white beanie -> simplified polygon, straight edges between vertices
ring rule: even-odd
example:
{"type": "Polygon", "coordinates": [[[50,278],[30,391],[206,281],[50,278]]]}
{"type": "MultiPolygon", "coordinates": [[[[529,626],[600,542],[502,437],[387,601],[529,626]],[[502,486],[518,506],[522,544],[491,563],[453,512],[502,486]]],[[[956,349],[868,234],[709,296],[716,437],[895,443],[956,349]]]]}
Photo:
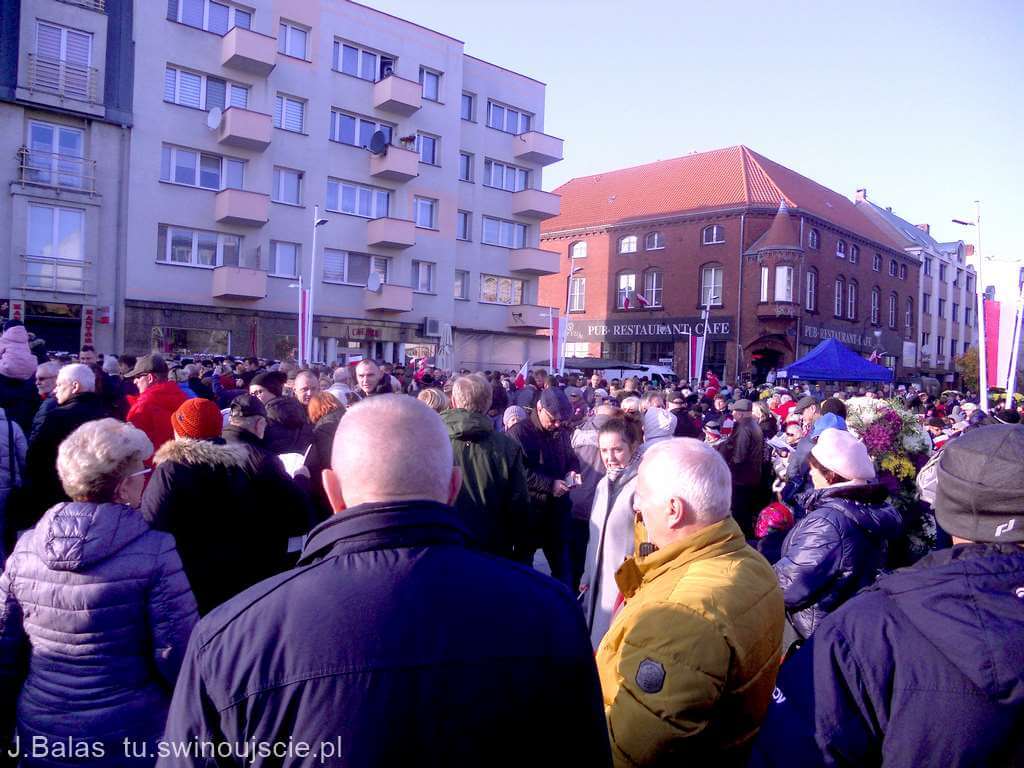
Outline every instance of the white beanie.
{"type": "Polygon", "coordinates": [[[867,481],[875,480],[876,475],[875,468],[864,444],[848,431],[831,428],[822,431],[811,453],[821,465],[848,480],[867,481]]]}
{"type": "Polygon", "coordinates": [[[667,410],[660,408],[650,408],[644,413],[643,420],[644,442],[648,443],[654,440],[664,439],[673,437],[677,422],[676,416],[667,410]]]}

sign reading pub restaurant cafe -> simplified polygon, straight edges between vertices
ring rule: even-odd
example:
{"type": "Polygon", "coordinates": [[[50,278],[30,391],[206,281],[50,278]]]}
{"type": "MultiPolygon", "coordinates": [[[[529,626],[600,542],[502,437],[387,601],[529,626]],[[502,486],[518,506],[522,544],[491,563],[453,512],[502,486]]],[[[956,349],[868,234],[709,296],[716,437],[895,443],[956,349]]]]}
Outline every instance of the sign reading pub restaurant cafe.
{"type": "MultiPolygon", "coordinates": [[[[566,340],[570,342],[589,342],[612,341],[624,342],[637,341],[670,341],[678,339],[685,339],[692,335],[700,336],[704,335],[704,321],[699,317],[693,318],[670,318],[654,320],[633,320],[613,321],[587,320],[579,321],[569,320],[566,324],[566,340]]],[[[713,317],[707,326],[707,338],[719,340],[733,338],[733,318],[713,317]]]]}

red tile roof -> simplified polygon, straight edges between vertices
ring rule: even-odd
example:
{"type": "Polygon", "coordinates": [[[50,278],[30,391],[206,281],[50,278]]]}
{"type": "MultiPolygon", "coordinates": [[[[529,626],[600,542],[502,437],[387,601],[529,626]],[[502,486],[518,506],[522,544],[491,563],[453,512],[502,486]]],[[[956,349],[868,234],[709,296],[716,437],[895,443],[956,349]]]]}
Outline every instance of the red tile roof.
{"type": "Polygon", "coordinates": [[[782,201],[790,208],[818,217],[865,238],[898,250],[903,250],[890,236],[859,213],[851,200],[741,145],[573,179],[554,191],[561,196],[561,215],[543,222],[542,229],[544,233],[587,227],[621,223],[664,215],[741,208],[776,208],[782,201]]]}

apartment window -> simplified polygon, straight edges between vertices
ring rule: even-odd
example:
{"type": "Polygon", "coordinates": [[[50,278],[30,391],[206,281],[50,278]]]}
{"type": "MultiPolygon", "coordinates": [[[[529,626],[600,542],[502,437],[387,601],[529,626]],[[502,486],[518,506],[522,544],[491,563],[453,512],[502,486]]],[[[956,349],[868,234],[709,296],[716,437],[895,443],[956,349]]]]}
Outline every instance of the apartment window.
{"type": "Polygon", "coordinates": [[[299,133],[304,133],[305,101],[284,95],[278,94],[275,101],[274,126],[286,130],[299,133]]]}
{"type": "Polygon", "coordinates": [[[473,180],[473,155],[469,153],[460,152],[459,179],[463,181],[472,182],[473,180]]]}
{"type": "Polygon", "coordinates": [[[945,337],[940,335],[937,337],[936,354],[941,357],[944,353],[945,343],[945,337]]]}
{"type": "Polygon", "coordinates": [[[516,222],[484,216],[482,227],[482,243],[513,248],[524,248],[527,234],[527,226],[516,222]]]}
{"type": "Polygon", "coordinates": [[[806,274],[806,284],[805,309],[810,312],[817,312],[817,306],[818,274],[816,269],[811,269],[806,274]]]}
{"type": "Polygon", "coordinates": [[[844,278],[840,277],[835,280],[834,291],[834,316],[840,319],[843,315],[843,313],[845,286],[844,278]]]}
{"type": "Polygon", "coordinates": [[[369,147],[373,134],[378,130],[382,132],[387,144],[391,143],[394,129],[393,125],[377,121],[373,119],[336,110],[331,111],[330,140],[362,148],[369,147]]]}
{"type": "Polygon", "coordinates": [[[662,302],[663,286],[664,278],[661,270],[648,270],[644,275],[644,297],[647,301],[647,305],[651,307],[662,307],[662,302]]]}
{"type": "Polygon", "coordinates": [[[837,241],[836,248],[836,256],[839,258],[846,259],[846,242],[841,239],[837,241]]]}
{"type": "Polygon", "coordinates": [[[489,100],[487,106],[487,125],[492,128],[516,135],[527,132],[531,129],[531,115],[521,110],[489,100]]]}
{"type": "Polygon", "coordinates": [[[460,270],[456,269],[454,275],[453,295],[456,300],[468,300],[469,296],[469,289],[470,273],[465,270],[460,270]]]}
{"type": "Polygon", "coordinates": [[[924,274],[927,276],[932,276],[932,271],[933,259],[926,257],[924,260],[924,274]]]}
{"type": "Polygon", "coordinates": [[[203,267],[214,267],[226,264],[231,265],[238,265],[241,246],[241,237],[222,233],[178,227],[161,224],[158,228],[158,261],[176,264],[203,267]]]}
{"type": "Polygon", "coordinates": [[[226,34],[232,27],[251,28],[252,12],[212,0],[168,0],[168,19],[221,35],[226,34]]]}
{"type": "Polygon", "coordinates": [[[434,293],[435,264],[423,261],[412,260],[412,284],[415,291],[425,293],[434,293]]]}
{"type": "Polygon", "coordinates": [[[777,302],[793,302],[794,278],[794,267],[785,265],[778,265],[775,270],[775,283],[774,300],[777,302]]]}
{"type": "Polygon", "coordinates": [[[460,210],[457,213],[456,228],[456,240],[470,241],[472,228],[472,216],[471,212],[460,210]]]}
{"type": "Polygon", "coordinates": [[[82,160],[84,156],[84,134],[81,130],[49,123],[30,121],[29,126],[29,152],[25,160],[27,167],[24,172],[24,178],[31,183],[53,185],[80,190],[92,182],[84,176],[85,166],[82,160]]]}
{"type": "Polygon", "coordinates": [[[586,258],[587,254],[587,243],[583,241],[573,243],[570,247],[570,259],[577,259],[586,258]]]}
{"type": "Polygon", "coordinates": [[[950,357],[952,358],[957,355],[958,343],[958,339],[950,339],[950,357]]]}
{"type": "Polygon", "coordinates": [[[271,253],[269,269],[269,274],[280,277],[294,278],[298,276],[299,265],[300,245],[296,243],[276,241],[271,241],[271,253]]]}
{"type": "Polygon", "coordinates": [[[938,298],[938,318],[945,318],[945,310],[946,300],[942,298],[938,298]]]}
{"type": "Polygon", "coordinates": [[[440,101],[440,89],[441,73],[422,67],[419,69],[419,81],[422,87],[422,98],[428,100],[436,102],[440,101]]]}
{"type": "Polygon", "coordinates": [[[924,293],[922,297],[922,311],[926,314],[931,314],[931,310],[930,303],[931,295],[928,293],[924,293]]]}
{"type": "Polygon", "coordinates": [[[723,291],[724,269],[721,265],[709,265],[703,267],[701,271],[701,293],[700,298],[701,306],[723,306],[723,291]]]}
{"type": "Polygon", "coordinates": [[[93,95],[91,87],[91,54],[92,34],[65,28],[51,24],[37,22],[36,50],[37,62],[32,83],[33,87],[56,92],[79,100],[90,100],[93,95]]]}
{"type": "Polygon", "coordinates": [[[665,242],[664,235],[660,232],[653,232],[646,235],[645,240],[645,250],[657,250],[665,248],[665,242]]]}
{"type": "Polygon", "coordinates": [[[528,170],[497,161],[486,159],[484,169],[484,185],[512,192],[524,190],[529,187],[530,174],[528,170]]]}
{"type": "Polygon", "coordinates": [[[888,307],[888,328],[895,329],[897,325],[898,298],[896,294],[892,294],[889,298],[888,307]]]}
{"type": "Polygon", "coordinates": [[[880,322],[880,289],[876,287],[872,289],[871,296],[871,323],[877,326],[880,322]]]}
{"type": "Polygon", "coordinates": [[[930,332],[922,332],[921,337],[921,343],[923,348],[927,347],[930,341],[930,332]]]}
{"type": "Polygon", "coordinates": [[[947,278],[947,265],[940,262],[939,269],[939,279],[941,282],[945,282],[947,278]]]}
{"type": "Polygon", "coordinates": [[[908,273],[908,269],[905,264],[901,264],[899,268],[899,280],[906,280],[908,273]]]}
{"type": "Polygon", "coordinates": [[[873,271],[880,272],[881,268],[882,259],[880,255],[876,253],[873,257],[872,266],[873,271]]]}
{"type": "Polygon", "coordinates": [[[420,158],[420,162],[433,165],[438,165],[438,146],[439,140],[437,137],[422,133],[417,133],[417,145],[420,158]]]}
{"type": "Polygon", "coordinates": [[[954,302],[952,305],[952,310],[951,319],[953,323],[958,322],[959,318],[959,304],[954,302]]]}
{"type": "Polygon", "coordinates": [[[160,181],[219,191],[226,188],[235,189],[243,189],[245,161],[234,158],[228,158],[170,145],[162,145],[160,181]]]}
{"type": "Polygon", "coordinates": [[[702,232],[702,241],[704,245],[721,244],[725,242],[724,226],[715,224],[705,227],[702,232]]]}
{"type": "Polygon", "coordinates": [[[278,44],[278,52],[288,56],[306,60],[307,57],[308,30],[286,21],[281,21],[279,25],[278,44]]]}
{"type": "Polygon", "coordinates": [[[817,229],[810,229],[808,235],[808,244],[809,248],[815,250],[819,249],[820,245],[820,235],[817,229]]]}
{"type": "Polygon", "coordinates": [[[328,179],[326,202],[326,208],[329,210],[373,219],[387,217],[390,211],[390,190],[334,179],[328,179]]]}
{"type": "Polygon", "coordinates": [[[301,182],[304,172],[275,166],[273,172],[273,186],[271,199],[275,202],[297,205],[301,205],[301,182]]]}
{"type": "Polygon", "coordinates": [[[522,305],[524,284],[522,280],[512,278],[481,274],[480,303],[495,303],[509,305],[522,305]]]}
{"type": "Polygon", "coordinates": [[[969,342],[966,341],[963,343],[962,354],[966,354],[969,350],[970,346],[969,342]]]}
{"type": "Polygon", "coordinates": [[[859,255],[860,251],[859,247],[855,244],[851,244],[849,254],[849,260],[851,264],[855,264],[859,263],[859,255]]]}
{"type": "Polygon", "coordinates": [[[956,271],[956,276],[953,283],[953,286],[958,288],[961,286],[964,270],[958,267],[956,271]]]}
{"type": "Polygon", "coordinates": [[[763,303],[769,301],[769,288],[770,272],[768,266],[762,266],[760,269],[760,284],[759,301],[763,303]]]}
{"type": "Polygon", "coordinates": [[[462,120],[469,121],[473,121],[474,117],[475,97],[471,94],[463,92],[461,96],[460,115],[462,120]]]}
{"type": "Polygon", "coordinates": [[[896,261],[891,259],[889,262],[889,277],[897,277],[898,273],[898,270],[896,261]]]}
{"type": "Polygon", "coordinates": [[[966,280],[966,292],[971,293],[973,289],[973,281],[971,275],[968,274],[966,280]]]}
{"type": "Polygon", "coordinates": [[[909,331],[914,327],[913,299],[908,297],[906,301],[905,318],[905,328],[909,331]]]}
{"type": "Polygon", "coordinates": [[[968,327],[972,327],[972,311],[970,307],[965,307],[964,312],[964,322],[968,327]]]}
{"type": "Polygon", "coordinates": [[[621,238],[619,241],[619,254],[634,253],[637,251],[637,236],[627,236],[621,238]]]}
{"type": "Polygon", "coordinates": [[[48,258],[54,258],[84,261],[84,234],[85,214],[84,210],[72,208],[31,204],[28,207],[27,255],[48,258]]]}
{"type": "Polygon", "coordinates": [[[324,249],[324,267],[323,280],[327,282],[366,286],[371,272],[376,273],[380,278],[382,283],[388,283],[389,265],[389,259],[385,257],[368,255],[333,249],[324,249]]]}
{"type": "Polygon", "coordinates": [[[164,101],[194,108],[206,110],[230,107],[248,108],[249,88],[243,85],[171,66],[165,68],[164,101]]]}
{"type": "Polygon", "coordinates": [[[431,229],[436,229],[437,223],[437,211],[438,201],[434,199],[419,197],[414,197],[415,221],[417,227],[431,229]]]}
{"type": "Polygon", "coordinates": [[[636,275],[633,273],[623,273],[618,276],[618,282],[616,296],[616,307],[621,310],[629,309],[631,304],[630,300],[635,292],[636,282],[636,275]]]}
{"type": "Polygon", "coordinates": [[[395,61],[394,57],[367,50],[335,39],[333,47],[333,55],[332,68],[337,71],[373,82],[393,74],[395,61]]]}
{"type": "Polygon", "coordinates": [[[851,279],[848,284],[847,289],[847,320],[856,320],[857,314],[858,292],[858,286],[856,281],[851,279]]]}
{"type": "Polygon", "coordinates": [[[574,277],[570,279],[569,294],[569,303],[568,312],[581,312],[585,311],[585,278],[579,277],[574,277]]]}

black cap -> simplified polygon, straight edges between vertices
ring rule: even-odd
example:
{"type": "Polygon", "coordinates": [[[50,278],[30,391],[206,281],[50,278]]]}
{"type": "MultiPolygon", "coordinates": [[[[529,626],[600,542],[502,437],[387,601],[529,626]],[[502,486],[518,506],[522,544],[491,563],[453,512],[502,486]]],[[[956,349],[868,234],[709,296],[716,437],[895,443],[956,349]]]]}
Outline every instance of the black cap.
{"type": "Polygon", "coordinates": [[[572,407],[564,391],[556,387],[543,390],[539,399],[538,405],[561,421],[571,418],[573,411],[572,407]]]}
{"type": "Polygon", "coordinates": [[[266,418],[266,410],[263,404],[256,396],[248,394],[243,394],[236,397],[231,401],[230,408],[230,416],[241,418],[259,416],[266,418]]]}
{"type": "Polygon", "coordinates": [[[251,385],[260,386],[269,391],[279,398],[282,395],[284,386],[288,379],[287,374],[280,371],[266,371],[256,375],[251,381],[251,385]]]}
{"type": "Polygon", "coordinates": [[[809,407],[818,405],[818,401],[814,398],[810,396],[805,396],[798,401],[792,410],[793,413],[799,414],[809,407]]]}

